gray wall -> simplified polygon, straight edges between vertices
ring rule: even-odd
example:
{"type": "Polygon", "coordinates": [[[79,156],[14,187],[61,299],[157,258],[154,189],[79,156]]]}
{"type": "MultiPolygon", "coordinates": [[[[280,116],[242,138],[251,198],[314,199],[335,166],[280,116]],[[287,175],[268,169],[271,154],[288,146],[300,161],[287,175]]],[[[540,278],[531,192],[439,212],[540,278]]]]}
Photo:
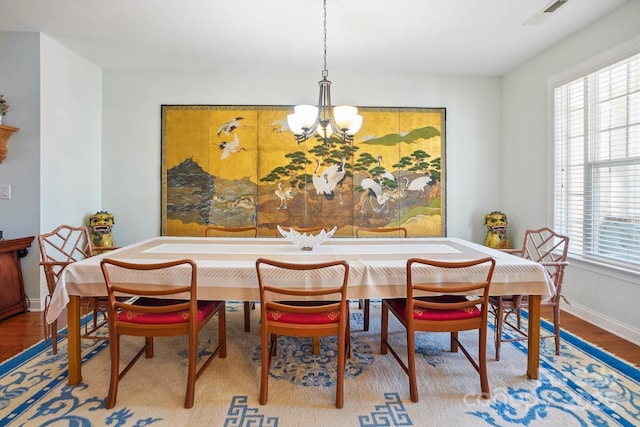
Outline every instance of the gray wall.
{"type": "MultiPolygon", "coordinates": [[[[0,91],[10,106],[10,110],[3,118],[3,124],[20,128],[9,140],[7,157],[0,165],[0,183],[11,185],[12,195],[11,200],[0,200],[0,227],[3,231],[5,239],[33,236],[39,233],[39,223],[41,215],[40,192],[40,34],[32,33],[0,32],[0,91]]],[[[40,297],[39,284],[39,254],[35,240],[30,249],[30,254],[22,260],[26,291],[29,297],[38,301],[40,297]]]]}

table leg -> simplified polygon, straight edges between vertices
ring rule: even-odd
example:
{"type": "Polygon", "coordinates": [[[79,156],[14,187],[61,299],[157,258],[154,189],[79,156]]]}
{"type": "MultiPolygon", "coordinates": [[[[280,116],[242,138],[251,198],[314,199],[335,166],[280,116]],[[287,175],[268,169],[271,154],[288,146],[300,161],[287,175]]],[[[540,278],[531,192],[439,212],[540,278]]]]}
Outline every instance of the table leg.
{"type": "Polygon", "coordinates": [[[538,379],[539,373],[540,341],[540,323],[541,313],[540,302],[541,298],[540,295],[529,295],[529,313],[528,336],[528,349],[527,372],[528,379],[538,379]]]}
{"type": "Polygon", "coordinates": [[[67,324],[68,334],[67,338],[68,342],[68,385],[78,385],[82,380],[81,369],[80,322],[80,297],[78,296],[71,295],[67,308],[68,326],[67,324]]]}

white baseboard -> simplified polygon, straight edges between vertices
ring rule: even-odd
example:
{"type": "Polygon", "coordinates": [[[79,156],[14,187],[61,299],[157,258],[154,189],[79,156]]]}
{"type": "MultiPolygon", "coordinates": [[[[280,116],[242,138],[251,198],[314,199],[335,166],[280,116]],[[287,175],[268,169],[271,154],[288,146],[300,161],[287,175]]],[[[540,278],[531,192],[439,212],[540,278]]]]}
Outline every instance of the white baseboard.
{"type": "Polygon", "coordinates": [[[40,312],[44,311],[44,301],[40,299],[31,299],[30,298],[29,303],[28,311],[33,312],[40,312]]]}
{"type": "Polygon", "coordinates": [[[603,314],[593,311],[586,307],[573,303],[571,305],[563,304],[561,310],[566,312],[594,325],[634,344],[640,346],[640,330],[635,329],[616,320],[603,315],[603,314]]]}

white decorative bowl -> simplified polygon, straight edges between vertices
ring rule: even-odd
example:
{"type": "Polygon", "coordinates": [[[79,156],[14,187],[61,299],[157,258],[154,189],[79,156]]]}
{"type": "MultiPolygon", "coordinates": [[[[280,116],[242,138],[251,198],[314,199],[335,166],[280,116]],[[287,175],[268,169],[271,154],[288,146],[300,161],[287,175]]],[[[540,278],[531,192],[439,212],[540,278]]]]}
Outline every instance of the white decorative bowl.
{"type": "Polygon", "coordinates": [[[332,237],[338,227],[336,226],[328,232],[323,229],[316,235],[304,233],[300,233],[291,228],[290,231],[286,231],[278,225],[277,228],[281,235],[300,249],[304,251],[311,251],[315,247],[332,237]]]}

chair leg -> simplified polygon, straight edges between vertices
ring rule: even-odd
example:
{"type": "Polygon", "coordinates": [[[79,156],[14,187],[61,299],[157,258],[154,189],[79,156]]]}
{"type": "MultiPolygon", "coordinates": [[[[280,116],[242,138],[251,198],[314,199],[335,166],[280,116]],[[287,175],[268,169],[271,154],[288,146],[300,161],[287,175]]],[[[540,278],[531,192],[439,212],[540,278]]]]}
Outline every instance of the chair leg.
{"type": "Polygon", "coordinates": [[[363,328],[364,332],[369,330],[370,320],[370,302],[369,298],[364,300],[363,313],[363,328]]]}
{"type": "Polygon", "coordinates": [[[383,355],[388,353],[388,344],[387,346],[388,337],[389,310],[384,300],[383,299],[381,310],[381,330],[380,335],[381,333],[380,346],[380,354],[383,355]]]}
{"type": "Polygon", "coordinates": [[[251,319],[251,313],[252,307],[256,307],[252,301],[244,301],[244,331],[246,332],[250,332],[251,326],[250,317],[251,319]]]}
{"type": "Polygon", "coordinates": [[[557,305],[553,307],[554,317],[554,327],[555,341],[555,345],[556,355],[560,355],[560,311],[559,302],[558,305],[557,305]]]}
{"type": "Polygon", "coordinates": [[[194,400],[196,376],[196,368],[198,347],[197,343],[198,339],[198,333],[194,334],[189,334],[189,340],[188,361],[186,394],[184,406],[187,409],[192,408],[194,404],[194,400]]]}
{"type": "Polygon", "coordinates": [[[219,353],[219,358],[226,358],[226,348],[227,350],[226,341],[226,309],[224,304],[218,309],[218,339],[220,343],[221,347],[219,353]]]}
{"type": "Polygon", "coordinates": [[[57,354],[57,320],[55,320],[50,324],[47,323],[46,318],[48,311],[50,298],[48,295],[45,299],[45,308],[43,312],[43,328],[45,343],[46,344],[50,336],[51,338],[52,354],[55,355],[57,354]]]}
{"type": "Polygon", "coordinates": [[[49,325],[50,329],[52,346],[52,354],[55,355],[57,354],[57,342],[58,338],[57,333],[57,320],[55,320],[49,325]]]}
{"type": "Polygon", "coordinates": [[[407,351],[408,371],[410,394],[410,398],[412,402],[418,402],[419,398],[417,386],[417,375],[416,371],[415,350],[415,332],[409,332],[407,329],[407,351]]]}
{"type": "Polygon", "coordinates": [[[52,337],[52,352],[53,354],[57,354],[58,333],[57,328],[57,321],[52,324],[52,329],[51,333],[52,337]]]}
{"type": "Polygon", "coordinates": [[[344,403],[344,375],[346,359],[346,354],[348,346],[347,341],[346,332],[340,332],[338,339],[338,355],[337,362],[336,385],[336,401],[335,406],[338,408],[342,408],[344,403]]]}
{"type": "Polygon", "coordinates": [[[319,355],[320,353],[320,338],[318,337],[312,337],[312,351],[314,355],[319,355]]]}
{"type": "Polygon", "coordinates": [[[490,398],[490,392],[487,369],[487,347],[486,343],[487,337],[487,326],[485,323],[484,327],[479,330],[479,339],[478,346],[479,350],[478,363],[478,369],[480,376],[480,382],[482,394],[483,398],[487,399],[490,398]]]}
{"type": "Polygon", "coordinates": [[[458,352],[458,332],[451,332],[450,335],[450,351],[454,353],[458,352]]]}
{"type": "MultiPolygon", "coordinates": [[[[265,330],[261,331],[261,377],[260,396],[259,403],[262,405],[266,404],[268,399],[268,380],[271,356],[273,350],[270,345],[269,340],[269,335],[266,330],[266,325],[261,325],[261,328],[265,330]]],[[[272,336],[272,340],[277,340],[276,336],[272,336]]]]}
{"type": "Polygon", "coordinates": [[[49,333],[50,325],[47,323],[46,318],[47,309],[46,308],[43,312],[43,332],[45,343],[46,344],[48,344],[48,341],[50,337],[49,333]]]}
{"type": "MultiPolygon", "coordinates": [[[[346,346],[346,355],[347,359],[351,359],[351,346],[350,327],[350,323],[351,322],[347,321],[346,326],[346,334],[345,338],[346,346]]],[[[347,319],[351,319],[349,307],[347,303],[347,312],[348,314],[347,319]]]]}
{"type": "Polygon", "coordinates": [[[43,333],[45,344],[48,344],[49,336],[48,329],[48,325],[46,321],[47,320],[43,320],[43,333]]]}
{"type": "Polygon", "coordinates": [[[504,320],[504,309],[501,303],[496,306],[495,319],[494,337],[495,345],[495,360],[498,361],[500,360],[500,354],[502,338],[502,332],[504,320]]]}
{"type": "Polygon", "coordinates": [[[145,353],[145,357],[148,358],[152,358],[154,355],[154,346],[153,337],[145,337],[146,344],[145,349],[146,347],[145,353]]]}
{"type": "Polygon", "coordinates": [[[119,335],[111,336],[109,342],[111,362],[110,379],[108,395],[106,403],[106,409],[112,409],[115,405],[117,397],[118,384],[120,376],[119,371],[119,335]]]}

